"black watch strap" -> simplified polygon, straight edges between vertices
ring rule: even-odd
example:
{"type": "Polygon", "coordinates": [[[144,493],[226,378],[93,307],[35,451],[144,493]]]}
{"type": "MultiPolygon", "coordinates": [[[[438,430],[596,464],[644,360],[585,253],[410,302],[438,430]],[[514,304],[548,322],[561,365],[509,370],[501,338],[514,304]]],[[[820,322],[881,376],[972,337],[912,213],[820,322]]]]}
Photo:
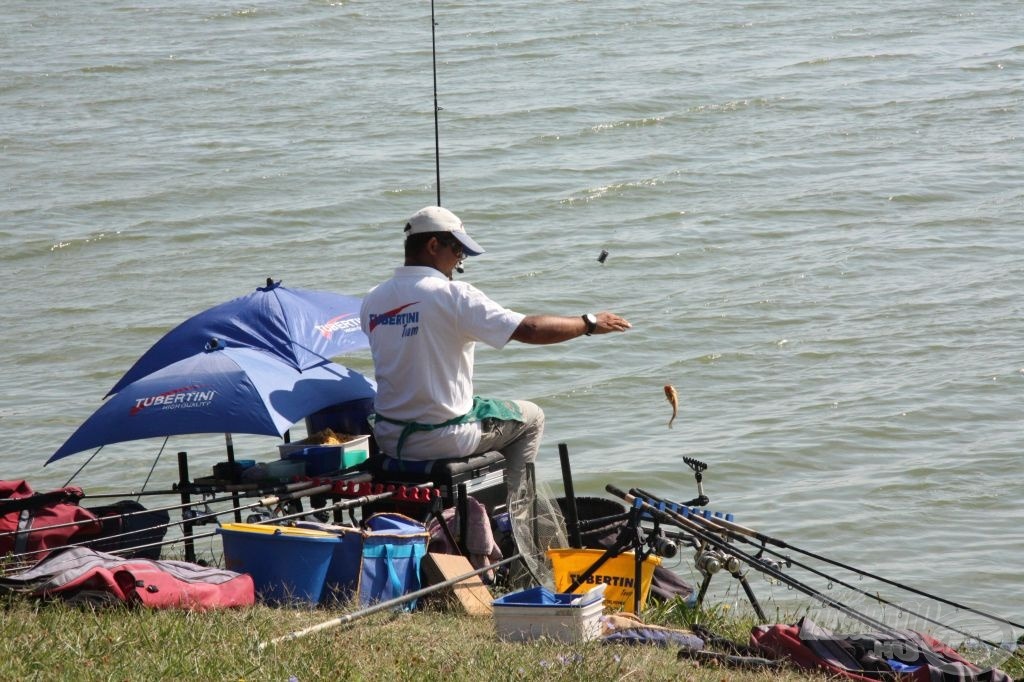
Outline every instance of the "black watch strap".
{"type": "Polygon", "coordinates": [[[585,323],[586,327],[585,335],[591,335],[596,330],[597,324],[597,320],[595,315],[591,313],[588,313],[581,316],[585,323]]]}

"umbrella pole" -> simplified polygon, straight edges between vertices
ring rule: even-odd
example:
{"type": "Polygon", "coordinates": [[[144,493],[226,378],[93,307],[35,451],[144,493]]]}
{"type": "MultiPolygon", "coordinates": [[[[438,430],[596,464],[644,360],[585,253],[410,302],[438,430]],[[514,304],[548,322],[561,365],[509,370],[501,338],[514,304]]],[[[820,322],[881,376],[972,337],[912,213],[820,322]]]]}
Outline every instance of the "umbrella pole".
{"type": "MultiPolygon", "coordinates": [[[[225,437],[227,453],[227,460],[229,464],[229,471],[234,471],[235,454],[234,451],[232,435],[229,433],[225,433],[225,437]]],[[[235,523],[241,523],[241,513],[239,507],[239,499],[237,493],[232,493],[232,504],[235,509],[234,513],[235,523]]]]}

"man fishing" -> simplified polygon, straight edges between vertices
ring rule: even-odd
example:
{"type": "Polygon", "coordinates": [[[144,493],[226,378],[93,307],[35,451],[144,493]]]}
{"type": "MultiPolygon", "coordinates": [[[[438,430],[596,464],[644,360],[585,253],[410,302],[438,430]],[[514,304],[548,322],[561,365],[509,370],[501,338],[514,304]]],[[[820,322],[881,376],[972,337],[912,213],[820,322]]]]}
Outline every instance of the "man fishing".
{"type": "Polygon", "coordinates": [[[369,338],[378,388],[375,400],[374,434],[379,447],[391,457],[416,460],[456,458],[497,450],[503,454],[507,463],[506,479],[510,501],[532,492],[532,482],[527,482],[527,468],[536,458],[544,428],[544,413],[535,403],[521,400],[498,400],[473,396],[474,347],[478,340],[500,350],[510,340],[533,344],[553,344],[584,336],[624,331],[632,327],[627,320],[609,312],[576,316],[526,315],[502,307],[469,283],[452,280],[464,258],[485,252],[468,234],[458,216],[445,208],[429,205],[411,216],[405,226],[404,265],[396,269],[393,277],[371,290],[362,301],[361,326],[369,338]]]}

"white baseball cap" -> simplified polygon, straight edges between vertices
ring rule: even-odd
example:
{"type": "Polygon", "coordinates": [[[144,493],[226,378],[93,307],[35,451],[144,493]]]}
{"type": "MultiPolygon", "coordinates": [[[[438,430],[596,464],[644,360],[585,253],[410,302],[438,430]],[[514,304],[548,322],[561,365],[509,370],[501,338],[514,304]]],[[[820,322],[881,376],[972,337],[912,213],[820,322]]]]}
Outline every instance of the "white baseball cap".
{"type": "Polygon", "coordinates": [[[445,208],[437,206],[427,206],[418,211],[410,217],[405,226],[404,231],[406,235],[435,232],[450,232],[463,246],[466,256],[474,256],[482,254],[486,251],[470,237],[466,232],[462,222],[455,214],[445,208]]]}

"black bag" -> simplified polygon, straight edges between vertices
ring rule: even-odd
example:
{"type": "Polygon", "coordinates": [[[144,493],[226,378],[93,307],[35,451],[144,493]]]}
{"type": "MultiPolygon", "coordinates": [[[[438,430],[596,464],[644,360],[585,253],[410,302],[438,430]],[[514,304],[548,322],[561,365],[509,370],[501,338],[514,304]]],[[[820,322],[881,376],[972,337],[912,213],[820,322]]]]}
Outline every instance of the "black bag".
{"type": "Polygon", "coordinates": [[[164,510],[146,511],[144,506],[133,500],[122,500],[110,505],[88,509],[101,520],[102,528],[99,538],[89,543],[90,547],[98,551],[105,552],[141,547],[119,555],[128,558],[160,559],[161,546],[146,547],[142,546],[163,542],[170,519],[169,511],[164,510]]]}

